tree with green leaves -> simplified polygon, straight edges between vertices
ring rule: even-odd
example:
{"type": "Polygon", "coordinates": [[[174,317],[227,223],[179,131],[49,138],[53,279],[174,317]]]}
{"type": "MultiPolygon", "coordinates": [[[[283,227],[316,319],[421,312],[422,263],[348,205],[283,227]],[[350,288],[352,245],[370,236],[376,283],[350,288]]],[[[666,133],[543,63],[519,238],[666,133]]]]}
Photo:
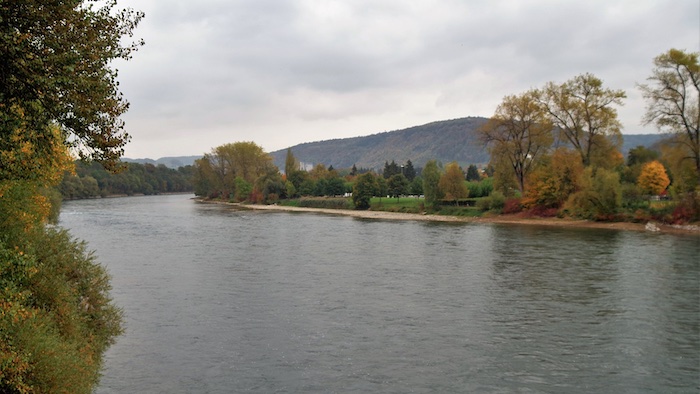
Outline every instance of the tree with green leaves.
{"type": "MultiPolygon", "coordinates": [[[[143,13],[127,9],[119,10],[115,1],[99,2],[76,0],[57,2],[29,0],[20,2],[4,2],[0,7],[0,130],[0,151],[10,150],[8,135],[19,128],[36,133],[34,140],[37,151],[43,152],[53,138],[47,134],[50,125],[58,125],[63,134],[70,136],[65,142],[76,150],[82,157],[97,160],[112,168],[116,166],[130,135],[124,131],[124,122],[119,118],[130,106],[118,90],[117,70],[111,67],[116,59],[128,60],[143,42],[139,40],[131,43],[127,40],[143,17],[143,13]]],[[[11,176],[16,178],[32,176],[18,171],[11,176]]]]}
{"type": "Polygon", "coordinates": [[[638,85],[644,97],[647,101],[647,110],[643,120],[645,124],[654,124],[661,130],[676,134],[677,138],[673,139],[686,153],[685,159],[691,161],[696,171],[697,181],[700,185],[700,65],[698,52],[690,53],[676,49],[672,49],[654,58],[653,74],[648,79],[652,85],[638,85]]]}
{"type": "Polygon", "coordinates": [[[385,162],[385,164],[382,175],[383,175],[384,179],[389,179],[391,176],[402,173],[400,167],[396,164],[394,160],[393,159],[391,163],[385,162]]]}
{"type": "Polygon", "coordinates": [[[541,91],[537,91],[537,98],[544,105],[551,121],[560,131],[560,138],[572,145],[579,154],[584,166],[595,164],[593,160],[595,156],[601,150],[610,150],[615,148],[621,138],[621,125],[617,118],[617,112],[613,105],[623,105],[623,99],[627,97],[624,91],[605,88],[602,80],[587,72],[561,84],[549,83],[541,91]]]}
{"type": "Polygon", "coordinates": [[[374,196],[377,189],[377,185],[375,177],[372,173],[366,173],[358,176],[353,188],[353,194],[352,199],[356,209],[368,209],[370,206],[370,199],[374,196]]]}
{"type": "Polygon", "coordinates": [[[409,193],[413,195],[418,196],[423,195],[423,181],[422,177],[421,177],[416,176],[410,184],[409,187],[409,193]]]}
{"type": "Polygon", "coordinates": [[[425,205],[427,208],[434,209],[438,206],[440,201],[444,196],[439,186],[441,176],[441,172],[435,160],[432,160],[427,162],[422,172],[423,184],[423,191],[425,198],[425,205]]]}
{"type": "Polygon", "coordinates": [[[571,195],[564,205],[564,209],[575,216],[600,220],[611,220],[617,214],[622,202],[622,191],[619,173],[603,168],[586,167],[581,177],[581,186],[579,191],[571,195]]]}
{"type": "Polygon", "coordinates": [[[468,167],[466,175],[466,180],[469,181],[479,181],[481,180],[481,176],[476,166],[472,164],[471,163],[468,167]]]}
{"type": "Polygon", "coordinates": [[[407,161],[402,172],[409,182],[411,182],[415,179],[416,175],[416,171],[411,160],[407,160],[407,161]]]}
{"type": "Polygon", "coordinates": [[[387,184],[388,190],[388,194],[393,197],[397,198],[397,202],[401,195],[405,195],[408,190],[409,183],[407,179],[404,175],[400,174],[396,174],[389,178],[387,184]]]}

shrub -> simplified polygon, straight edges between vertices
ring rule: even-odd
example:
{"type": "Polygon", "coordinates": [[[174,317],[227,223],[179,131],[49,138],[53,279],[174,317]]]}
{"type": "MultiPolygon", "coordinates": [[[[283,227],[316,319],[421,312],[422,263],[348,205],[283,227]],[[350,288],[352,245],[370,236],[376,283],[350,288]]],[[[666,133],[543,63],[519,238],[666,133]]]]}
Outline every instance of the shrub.
{"type": "Polygon", "coordinates": [[[495,211],[499,211],[503,210],[505,203],[506,199],[502,192],[498,191],[493,191],[490,196],[482,198],[476,202],[476,207],[483,211],[488,211],[490,210],[495,211]]]}
{"type": "Polygon", "coordinates": [[[121,311],[113,305],[109,293],[109,278],[104,268],[95,262],[92,254],[86,252],[84,243],[73,241],[66,231],[50,230],[34,232],[24,251],[0,242],[0,351],[0,393],[36,392],[41,393],[90,393],[99,378],[102,354],[121,332],[121,311]]]}
{"type": "Polygon", "coordinates": [[[520,198],[512,198],[505,200],[503,210],[502,210],[504,214],[512,214],[522,212],[523,208],[520,198]]]}
{"type": "Polygon", "coordinates": [[[528,212],[529,215],[537,217],[541,217],[545,218],[554,217],[558,216],[559,209],[554,207],[538,206],[533,206],[528,212]]]}
{"type": "Polygon", "coordinates": [[[675,224],[680,224],[689,222],[700,221],[700,197],[691,193],[687,193],[675,207],[672,213],[672,222],[675,224]]]}

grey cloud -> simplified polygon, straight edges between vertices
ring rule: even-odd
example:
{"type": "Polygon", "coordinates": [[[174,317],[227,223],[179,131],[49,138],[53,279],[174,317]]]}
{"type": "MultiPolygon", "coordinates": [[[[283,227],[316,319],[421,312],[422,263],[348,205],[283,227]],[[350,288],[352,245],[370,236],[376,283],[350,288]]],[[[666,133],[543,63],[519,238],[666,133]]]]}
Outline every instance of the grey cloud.
{"type": "MultiPolygon", "coordinates": [[[[323,135],[363,134],[401,127],[407,122],[424,122],[470,115],[490,116],[503,96],[539,86],[548,81],[560,82],[585,72],[593,72],[613,88],[630,91],[650,73],[653,57],[674,46],[698,51],[698,3],[671,0],[658,2],[620,1],[563,2],[559,1],[397,1],[246,1],[123,0],[119,3],[146,11],[146,19],[136,33],[146,39],[147,44],[129,63],[120,64],[123,93],[133,104],[126,123],[134,138],[126,154],[157,156],[166,146],[169,154],[189,154],[193,148],[201,152],[232,138],[260,136],[260,144],[274,150],[323,135]],[[153,147],[154,138],[173,134],[167,130],[177,130],[178,137],[153,147]],[[197,136],[185,144],[188,132],[197,136]]],[[[643,105],[635,98],[619,114],[629,131],[637,131],[643,105]]]]}

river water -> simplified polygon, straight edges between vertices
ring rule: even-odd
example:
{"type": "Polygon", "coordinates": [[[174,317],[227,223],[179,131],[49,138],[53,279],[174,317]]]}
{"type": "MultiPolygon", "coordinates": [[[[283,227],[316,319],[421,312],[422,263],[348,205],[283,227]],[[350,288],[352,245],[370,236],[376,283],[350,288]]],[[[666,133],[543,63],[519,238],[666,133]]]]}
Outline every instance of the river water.
{"type": "Polygon", "coordinates": [[[663,234],[528,226],[379,221],[303,213],[237,211],[223,206],[195,203],[187,194],[64,202],[59,223],[88,244],[112,275],[113,297],[125,313],[126,333],[107,351],[103,378],[96,393],[371,393],[463,393],[486,392],[561,393],[626,392],[691,393],[700,391],[700,237],[663,234]]]}

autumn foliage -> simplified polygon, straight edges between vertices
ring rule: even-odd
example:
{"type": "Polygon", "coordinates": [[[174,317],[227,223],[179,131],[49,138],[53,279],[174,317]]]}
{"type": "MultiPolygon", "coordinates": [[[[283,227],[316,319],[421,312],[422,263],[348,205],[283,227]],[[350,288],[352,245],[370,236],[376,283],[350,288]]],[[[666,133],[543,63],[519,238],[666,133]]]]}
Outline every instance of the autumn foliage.
{"type": "Polygon", "coordinates": [[[669,186],[670,182],[663,165],[657,161],[654,161],[647,163],[643,166],[637,182],[639,187],[645,192],[652,195],[659,195],[669,186]]]}

